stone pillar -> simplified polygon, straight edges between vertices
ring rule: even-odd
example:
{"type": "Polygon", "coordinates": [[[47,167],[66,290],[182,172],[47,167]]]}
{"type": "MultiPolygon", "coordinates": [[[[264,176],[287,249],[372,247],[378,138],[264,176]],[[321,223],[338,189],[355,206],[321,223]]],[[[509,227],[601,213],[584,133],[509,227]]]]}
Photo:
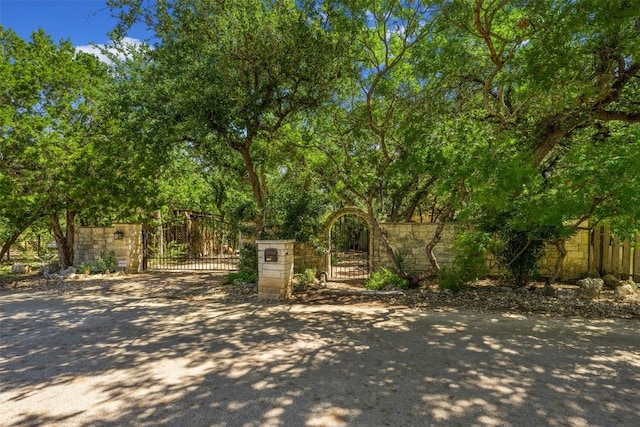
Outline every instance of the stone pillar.
{"type": "Polygon", "coordinates": [[[295,240],[256,240],[258,251],[258,298],[261,300],[286,300],[291,296],[292,290],[292,283],[294,267],[294,246],[295,240]]]}

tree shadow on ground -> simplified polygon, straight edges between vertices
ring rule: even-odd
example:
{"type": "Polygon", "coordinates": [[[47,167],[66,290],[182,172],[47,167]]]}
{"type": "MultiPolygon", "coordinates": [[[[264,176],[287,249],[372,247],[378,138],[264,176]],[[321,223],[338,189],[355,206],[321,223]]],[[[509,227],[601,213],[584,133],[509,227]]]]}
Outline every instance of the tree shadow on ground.
{"type": "Polygon", "coordinates": [[[4,409],[3,422],[10,426],[33,426],[47,424],[98,426],[140,425],[202,426],[227,426],[454,425],[635,425],[640,394],[640,340],[637,321],[590,321],[460,313],[427,313],[389,308],[247,304],[151,300],[117,296],[54,296],[42,294],[4,293],[0,301],[0,401],[4,409]]]}

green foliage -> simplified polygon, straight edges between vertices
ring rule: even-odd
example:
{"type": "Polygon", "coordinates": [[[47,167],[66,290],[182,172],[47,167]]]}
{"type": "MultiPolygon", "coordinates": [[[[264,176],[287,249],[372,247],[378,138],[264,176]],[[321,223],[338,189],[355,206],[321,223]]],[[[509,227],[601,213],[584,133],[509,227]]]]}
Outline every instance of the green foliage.
{"type": "Polygon", "coordinates": [[[305,285],[314,283],[316,277],[317,271],[318,270],[314,268],[308,269],[310,268],[306,268],[302,273],[295,274],[295,277],[299,285],[305,285]]]}
{"type": "Polygon", "coordinates": [[[488,273],[487,260],[487,250],[490,243],[490,238],[488,234],[484,233],[470,231],[472,232],[462,232],[458,234],[452,248],[455,254],[455,257],[451,266],[443,268],[438,272],[437,278],[440,289],[446,289],[452,291],[457,292],[467,287],[470,282],[478,279],[484,276],[488,273]]]}
{"type": "Polygon", "coordinates": [[[85,262],[80,265],[77,271],[78,273],[83,274],[88,274],[92,272],[95,268],[91,263],[87,263],[85,262]]]}
{"type": "MultiPolygon", "coordinates": [[[[70,208],[94,222],[148,198],[125,196],[158,185],[158,203],[226,212],[233,222],[254,221],[252,232],[306,241],[316,233],[326,210],[348,205],[364,207],[372,220],[408,221],[444,215],[479,223],[495,217],[498,223],[485,230],[497,238],[496,254],[517,285],[529,280],[545,240],[567,237],[590,220],[611,222],[619,236],[630,236],[640,231],[640,154],[638,114],[640,55],[640,2],[549,1],[523,2],[309,2],[256,0],[143,2],[136,0],[109,0],[120,18],[119,33],[138,20],[150,24],[158,45],[141,52],[129,52],[106,74],[104,65],[76,52],[70,42],[57,47],[39,32],[29,44],[4,31],[1,79],[7,88],[0,104],[3,134],[0,161],[0,234],[5,241],[45,214],[70,208]],[[153,162],[168,165],[159,173],[153,162]],[[115,95],[103,103],[102,93],[115,95]]],[[[478,251],[461,252],[443,278],[463,284],[481,274],[478,251]]]]}
{"type": "Polygon", "coordinates": [[[321,239],[316,236],[311,236],[309,240],[309,242],[316,252],[321,255],[325,255],[329,252],[329,248],[330,246],[327,241],[321,239]]]}
{"type": "Polygon", "coordinates": [[[267,205],[269,214],[266,221],[263,238],[278,239],[293,239],[299,242],[307,242],[312,240],[320,233],[323,224],[322,219],[327,210],[327,196],[318,187],[313,187],[309,180],[303,180],[304,176],[308,176],[308,172],[300,170],[303,176],[296,176],[296,171],[290,171],[274,181],[277,191],[268,198],[267,205]]]}
{"type": "Polygon", "coordinates": [[[465,279],[463,272],[454,268],[446,267],[442,267],[439,271],[437,275],[437,281],[438,285],[441,290],[448,290],[454,292],[458,292],[468,287],[468,283],[465,279]]]}
{"type": "Polygon", "coordinates": [[[178,258],[182,257],[186,255],[189,248],[189,243],[180,243],[176,241],[171,241],[166,244],[165,251],[165,256],[169,258],[178,258]]]}
{"type": "Polygon", "coordinates": [[[526,232],[508,229],[504,228],[498,233],[499,241],[495,253],[501,266],[507,270],[507,279],[517,287],[526,286],[537,271],[539,263],[544,254],[545,246],[544,240],[534,239],[526,232]]]}
{"type": "Polygon", "coordinates": [[[406,253],[399,251],[395,251],[394,253],[396,261],[397,264],[400,271],[405,271],[406,265],[406,257],[407,257],[406,253]]]}
{"type": "Polygon", "coordinates": [[[366,281],[365,285],[368,289],[375,290],[381,290],[389,288],[407,289],[410,285],[409,281],[401,277],[397,274],[385,268],[380,269],[382,270],[371,273],[370,278],[366,281]]]}
{"type": "Polygon", "coordinates": [[[239,258],[238,271],[255,272],[257,275],[258,269],[258,256],[257,245],[250,243],[245,242],[240,249],[239,258]]]}
{"type": "Polygon", "coordinates": [[[258,278],[258,255],[257,246],[254,244],[245,242],[240,249],[240,257],[237,272],[233,272],[228,275],[222,280],[222,284],[229,285],[239,285],[245,283],[255,283],[258,278]]]}
{"type": "Polygon", "coordinates": [[[117,268],[117,262],[114,250],[110,250],[108,253],[101,251],[99,255],[98,259],[96,263],[95,270],[97,272],[115,272],[117,268]]]}
{"type": "Polygon", "coordinates": [[[243,271],[233,272],[224,277],[221,283],[224,285],[233,285],[237,286],[248,283],[256,283],[257,279],[257,272],[248,271],[244,269],[243,271]]]}
{"type": "Polygon", "coordinates": [[[36,260],[38,263],[40,270],[43,271],[47,269],[51,272],[60,270],[60,265],[57,254],[55,252],[45,251],[36,256],[36,260]]]}
{"type": "MultiPolygon", "coordinates": [[[[109,2],[121,19],[116,32],[120,37],[138,19],[148,22],[157,39],[161,40],[150,53],[151,64],[144,68],[140,100],[146,108],[141,110],[150,123],[163,123],[147,132],[157,140],[173,145],[187,140],[207,167],[234,177],[253,198],[253,205],[242,204],[233,208],[252,212],[257,234],[262,232],[269,213],[268,198],[272,191],[271,180],[277,178],[290,155],[294,154],[290,142],[301,142],[288,126],[293,121],[298,121],[332,96],[344,57],[341,52],[347,45],[347,39],[327,30],[319,13],[298,6],[297,2],[290,0],[264,2],[259,0],[207,1],[177,0],[168,7],[162,2],[140,3],[136,0],[120,0],[109,2]]],[[[294,215],[301,210],[307,211],[305,205],[291,208],[294,215]]],[[[287,232],[299,232],[297,227],[287,232]]]]}
{"type": "Polygon", "coordinates": [[[83,217],[85,224],[98,222],[105,217],[113,218],[130,212],[143,205],[150,190],[154,188],[153,178],[157,171],[156,153],[164,150],[146,150],[137,143],[145,129],[138,127],[134,133],[125,132],[132,106],[121,102],[128,90],[118,73],[93,55],[78,51],[69,40],[55,42],[41,30],[34,31],[29,41],[23,40],[12,31],[0,28],[0,79],[3,83],[0,110],[0,214],[8,220],[1,227],[8,227],[9,236],[23,231],[41,218],[48,218],[58,246],[60,263],[66,267],[73,263],[73,247],[70,234],[74,231],[75,219],[83,217]]]}

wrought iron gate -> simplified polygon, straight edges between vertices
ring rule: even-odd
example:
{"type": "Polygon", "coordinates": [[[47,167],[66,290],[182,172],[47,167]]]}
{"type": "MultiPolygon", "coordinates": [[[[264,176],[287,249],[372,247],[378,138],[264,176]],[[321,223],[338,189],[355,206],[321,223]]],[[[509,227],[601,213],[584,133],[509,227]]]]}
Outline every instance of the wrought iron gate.
{"type": "Polygon", "coordinates": [[[369,230],[365,222],[357,216],[351,215],[346,215],[337,219],[333,225],[331,231],[331,278],[335,279],[368,278],[370,269],[369,262],[369,247],[370,243],[369,234],[369,230]]]}
{"type": "Polygon", "coordinates": [[[143,230],[143,269],[166,270],[237,270],[239,257],[238,252],[238,234],[229,223],[224,222],[214,215],[200,213],[189,211],[176,211],[171,219],[156,227],[143,230]]]}

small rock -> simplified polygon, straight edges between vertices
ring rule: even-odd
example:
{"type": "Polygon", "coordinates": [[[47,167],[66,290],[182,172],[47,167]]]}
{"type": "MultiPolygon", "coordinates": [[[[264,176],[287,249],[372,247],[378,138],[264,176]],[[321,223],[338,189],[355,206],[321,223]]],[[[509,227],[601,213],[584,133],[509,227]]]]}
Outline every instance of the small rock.
{"type": "Polygon", "coordinates": [[[604,285],[603,279],[593,278],[588,278],[577,281],[577,283],[580,287],[580,296],[589,299],[595,299],[599,297],[604,285]]]}
{"type": "Polygon", "coordinates": [[[69,266],[68,268],[61,270],[58,274],[63,277],[66,277],[72,274],[74,274],[74,276],[76,272],[76,268],[72,266],[69,266]]]}
{"type": "Polygon", "coordinates": [[[42,267],[42,272],[45,278],[49,278],[50,275],[56,273],[59,269],[59,268],[55,263],[51,263],[42,267]]]}
{"type": "Polygon", "coordinates": [[[12,265],[12,272],[15,274],[25,274],[30,273],[31,269],[30,265],[22,264],[19,263],[17,264],[12,265]]]}
{"type": "Polygon", "coordinates": [[[556,293],[556,297],[559,299],[568,300],[576,298],[577,294],[576,290],[570,289],[558,289],[556,293]]]}
{"type": "Polygon", "coordinates": [[[550,284],[546,284],[542,289],[541,293],[542,293],[543,296],[550,297],[556,297],[556,292],[554,288],[550,284]]]}
{"type": "Polygon", "coordinates": [[[587,278],[599,278],[601,277],[599,271],[595,269],[591,269],[587,274],[587,278]]]}
{"type": "Polygon", "coordinates": [[[498,288],[499,291],[503,293],[511,293],[513,292],[513,288],[504,286],[502,286],[498,288]]]}
{"type": "Polygon", "coordinates": [[[615,289],[616,287],[620,282],[620,280],[616,277],[610,274],[606,274],[602,279],[604,282],[604,287],[607,289],[615,289]]]}
{"type": "Polygon", "coordinates": [[[623,282],[619,282],[619,285],[615,288],[614,292],[614,296],[619,299],[622,299],[628,296],[636,294],[636,284],[632,281],[625,281],[623,282]]]}
{"type": "Polygon", "coordinates": [[[516,289],[513,292],[519,295],[527,295],[530,293],[528,289],[524,287],[520,287],[516,289]]]}

